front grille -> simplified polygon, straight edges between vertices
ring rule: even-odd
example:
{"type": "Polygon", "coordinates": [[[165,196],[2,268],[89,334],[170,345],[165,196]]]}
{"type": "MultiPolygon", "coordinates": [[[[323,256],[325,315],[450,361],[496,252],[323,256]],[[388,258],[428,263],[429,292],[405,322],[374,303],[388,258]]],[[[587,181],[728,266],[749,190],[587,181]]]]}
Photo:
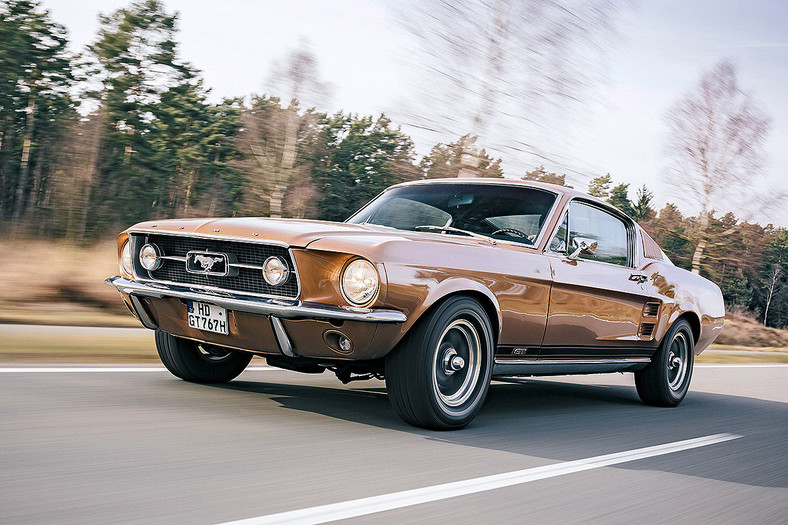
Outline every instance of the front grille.
{"type": "Polygon", "coordinates": [[[157,234],[138,235],[142,238],[135,246],[136,253],[146,242],[158,245],[164,256],[173,256],[185,258],[188,251],[202,251],[232,254],[238,263],[250,265],[261,266],[268,257],[277,256],[286,262],[291,270],[288,279],[282,284],[274,287],[265,282],[260,269],[238,267],[238,275],[226,276],[216,276],[197,274],[187,272],[185,261],[163,259],[160,269],[148,272],[137,267],[155,280],[219,288],[230,291],[288,298],[298,298],[298,278],[292,258],[288,249],[282,246],[175,235],[157,234]]]}

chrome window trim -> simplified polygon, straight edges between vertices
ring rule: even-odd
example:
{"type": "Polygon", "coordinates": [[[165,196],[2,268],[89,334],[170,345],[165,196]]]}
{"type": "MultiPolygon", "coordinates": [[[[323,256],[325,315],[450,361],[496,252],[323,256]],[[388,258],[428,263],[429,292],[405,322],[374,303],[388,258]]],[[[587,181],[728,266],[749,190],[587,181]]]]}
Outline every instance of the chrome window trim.
{"type": "MultiPolygon", "coordinates": [[[[592,259],[582,259],[578,258],[574,260],[608,265],[614,267],[632,269],[637,268],[636,262],[640,260],[637,250],[637,239],[638,235],[636,225],[633,220],[618,210],[601,203],[580,196],[576,196],[569,199],[564,208],[564,213],[568,216],[567,227],[567,232],[571,231],[571,214],[569,214],[569,209],[572,202],[577,201],[581,203],[600,210],[618,219],[624,223],[627,232],[628,258],[626,266],[592,259]]],[[[543,250],[544,254],[567,257],[568,251],[566,254],[549,250],[549,242],[543,250]]],[[[555,235],[560,227],[562,221],[558,221],[552,231],[552,235],[555,235]]]]}
{"type": "MultiPolygon", "coordinates": [[[[547,188],[522,184],[521,182],[500,180],[489,181],[466,179],[459,179],[455,180],[436,180],[412,181],[392,186],[384,190],[368,202],[344,221],[346,223],[361,213],[384,194],[394,189],[411,186],[448,185],[502,185],[521,188],[549,193],[555,196],[553,203],[548,211],[543,225],[540,229],[539,234],[532,244],[519,243],[515,241],[509,241],[494,239],[497,243],[505,243],[508,245],[517,246],[537,250],[547,230],[546,225],[548,225],[560,202],[562,195],[560,192],[547,188]]],[[[428,232],[417,232],[420,233],[435,233],[438,235],[445,235],[444,233],[428,232]]],[[[417,230],[402,230],[395,228],[395,230],[400,231],[413,232],[417,230]]]]}

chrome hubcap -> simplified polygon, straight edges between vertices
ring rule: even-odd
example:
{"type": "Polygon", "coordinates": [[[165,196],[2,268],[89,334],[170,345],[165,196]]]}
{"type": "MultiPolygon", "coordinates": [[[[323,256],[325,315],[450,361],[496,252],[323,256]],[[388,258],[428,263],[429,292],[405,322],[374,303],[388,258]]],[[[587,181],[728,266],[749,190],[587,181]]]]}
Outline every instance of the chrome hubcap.
{"type": "Polygon", "coordinates": [[[457,354],[457,351],[452,347],[448,347],[445,351],[442,359],[443,371],[447,376],[461,370],[465,367],[465,359],[457,354]]]}
{"type": "Polygon", "coordinates": [[[687,373],[687,364],[689,357],[689,345],[686,335],[682,332],[678,332],[671,344],[667,359],[667,375],[669,387],[672,391],[677,391],[683,386],[687,373]]]}
{"type": "Polygon", "coordinates": [[[480,374],[483,348],[476,327],[468,319],[456,319],[445,328],[440,338],[434,354],[434,364],[432,368],[432,379],[434,392],[442,403],[449,407],[459,407],[471,398],[477,386],[480,374]]]}

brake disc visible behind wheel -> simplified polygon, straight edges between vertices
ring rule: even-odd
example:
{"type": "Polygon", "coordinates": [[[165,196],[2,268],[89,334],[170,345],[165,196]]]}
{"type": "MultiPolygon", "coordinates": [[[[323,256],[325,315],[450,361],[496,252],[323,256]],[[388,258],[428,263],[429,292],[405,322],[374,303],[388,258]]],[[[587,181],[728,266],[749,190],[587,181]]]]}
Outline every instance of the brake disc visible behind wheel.
{"type": "Polygon", "coordinates": [[[215,345],[211,345],[177,337],[156,329],[155,338],[158,353],[164,365],[173,375],[187,381],[201,383],[221,383],[230,381],[242,373],[253,357],[252,353],[236,351],[215,345]]]}

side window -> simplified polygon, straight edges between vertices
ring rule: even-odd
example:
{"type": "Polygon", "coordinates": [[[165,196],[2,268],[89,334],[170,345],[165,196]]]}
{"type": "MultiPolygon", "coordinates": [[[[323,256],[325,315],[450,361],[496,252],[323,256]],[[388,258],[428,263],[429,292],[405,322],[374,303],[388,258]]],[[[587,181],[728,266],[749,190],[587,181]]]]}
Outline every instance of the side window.
{"type": "Polygon", "coordinates": [[[626,266],[628,262],[628,238],[626,224],[620,219],[600,209],[581,202],[574,201],[570,204],[569,213],[570,218],[569,247],[573,246],[572,242],[575,237],[592,239],[598,241],[598,247],[594,255],[580,255],[581,258],[626,266]]]}
{"type": "Polygon", "coordinates": [[[549,250],[558,253],[567,253],[567,242],[568,220],[568,215],[564,213],[564,217],[555,235],[549,245],[549,250]]]}

